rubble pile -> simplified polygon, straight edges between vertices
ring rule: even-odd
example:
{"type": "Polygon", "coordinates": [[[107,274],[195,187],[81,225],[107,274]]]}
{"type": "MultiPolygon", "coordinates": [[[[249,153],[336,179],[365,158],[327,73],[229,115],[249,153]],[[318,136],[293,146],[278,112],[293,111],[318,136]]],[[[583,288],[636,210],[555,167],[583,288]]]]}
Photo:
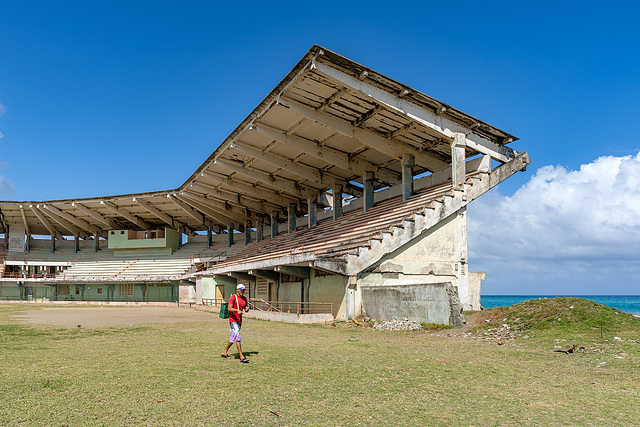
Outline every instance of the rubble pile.
{"type": "Polygon", "coordinates": [[[393,320],[381,321],[375,322],[373,329],[380,331],[418,331],[422,329],[422,326],[418,323],[414,321],[409,321],[406,317],[401,320],[394,318],[393,320]]]}

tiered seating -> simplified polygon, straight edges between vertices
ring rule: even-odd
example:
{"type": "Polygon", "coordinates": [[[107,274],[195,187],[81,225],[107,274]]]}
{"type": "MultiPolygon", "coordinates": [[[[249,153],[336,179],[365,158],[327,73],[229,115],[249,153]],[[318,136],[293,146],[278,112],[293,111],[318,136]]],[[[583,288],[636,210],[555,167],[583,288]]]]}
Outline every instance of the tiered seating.
{"type": "Polygon", "coordinates": [[[451,180],[435,186],[419,190],[408,201],[403,201],[401,197],[394,197],[379,202],[371,209],[366,212],[361,209],[350,211],[336,221],[329,219],[319,221],[317,226],[311,229],[306,229],[278,236],[276,238],[264,240],[239,253],[228,257],[226,261],[216,267],[229,266],[239,262],[256,262],[294,254],[312,253],[317,257],[340,257],[349,253],[356,254],[359,247],[366,246],[373,240],[381,240],[383,232],[392,232],[393,228],[403,228],[406,221],[413,221],[415,215],[422,215],[435,203],[443,203],[445,196],[452,196],[451,180]]]}

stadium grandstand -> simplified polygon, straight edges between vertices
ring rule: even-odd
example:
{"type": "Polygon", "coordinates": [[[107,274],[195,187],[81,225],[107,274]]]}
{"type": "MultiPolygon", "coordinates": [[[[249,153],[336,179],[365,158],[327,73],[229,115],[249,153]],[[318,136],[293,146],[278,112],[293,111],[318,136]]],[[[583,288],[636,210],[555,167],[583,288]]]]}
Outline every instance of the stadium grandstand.
{"type": "Polygon", "coordinates": [[[310,322],[366,316],[378,318],[407,318],[423,322],[457,324],[462,321],[462,310],[480,309],[480,286],[485,274],[468,271],[466,205],[530,164],[529,156],[507,147],[518,138],[320,46],[313,46],[288,74],[180,187],[171,190],[91,198],[41,201],[0,201],[0,300],[41,302],[162,303],[217,306],[234,292],[237,283],[246,284],[255,317],[298,322],[310,322]]]}

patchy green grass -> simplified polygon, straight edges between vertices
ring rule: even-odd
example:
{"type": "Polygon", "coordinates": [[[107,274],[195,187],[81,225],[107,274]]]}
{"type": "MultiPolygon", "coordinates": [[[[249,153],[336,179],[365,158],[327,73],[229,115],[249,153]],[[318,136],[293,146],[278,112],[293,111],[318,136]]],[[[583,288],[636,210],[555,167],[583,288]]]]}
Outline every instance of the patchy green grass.
{"type": "Polygon", "coordinates": [[[531,324],[530,320],[544,316],[535,305],[519,317],[532,339],[517,338],[501,345],[474,338],[450,338],[427,332],[379,332],[365,327],[334,327],[327,325],[294,325],[248,319],[243,326],[243,348],[251,363],[241,364],[232,350],[229,361],[219,356],[228,337],[228,325],[214,318],[209,322],[98,328],[66,328],[18,324],[10,317],[17,309],[0,305],[0,424],[5,425],[230,425],[496,425],[535,424],[640,425],[638,385],[640,376],[640,329],[634,320],[623,314],[594,313],[594,324],[586,312],[583,326],[574,325],[578,316],[563,324],[564,311],[546,317],[531,324]],[[566,354],[553,352],[556,341],[586,340],[599,346],[599,352],[566,354]],[[597,322],[605,322],[601,340],[597,322]]]}

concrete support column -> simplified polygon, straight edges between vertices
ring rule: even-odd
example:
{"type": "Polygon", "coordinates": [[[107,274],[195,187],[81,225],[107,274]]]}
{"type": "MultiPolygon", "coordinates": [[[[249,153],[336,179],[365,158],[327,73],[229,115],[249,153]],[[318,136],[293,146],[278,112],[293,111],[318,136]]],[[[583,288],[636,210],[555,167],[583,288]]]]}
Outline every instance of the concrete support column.
{"type": "Polygon", "coordinates": [[[74,236],[74,253],[78,253],[79,251],[79,237],[76,233],[74,236]]]}
{"type": "Polygon", "coordinates": [[[452,145],[452,181],[454,190],[463,190],[466,176],[466,170],[465,172],[466,162],[465,164],[466,157],[465,153],[466,145],[466,135],[463,133],[456,133],[452,145]]]}
{"type": "Polygon", "coordinates": [[[357,280],[357,276],[345,276],[346,288],[346,307],[345,314],[347,320],[355,317],[356,313],[355,300],[355,296],[357,280]]]}
{"type": "Polygon", "coordinates": [[[257,238],[257,242],[259,242],[264,239],[263,238],[264,218],[263,216],[259,216],[258,218],[256,230],[257,238]]]}
{"type": "Polygon", "coordinates": [[[373,186],[374,176],[373,172],[366,172],[365,176],[363,178],[364,211],[366,212],[372,208],[374,204],[374,190],[373,186]]]}
{"type": "Polygon", "coordinates": [[[178,227],[178,248],[179,250],[182,246],[183,234],[184,231],[182,227],[178,227]]]}
{"type": "Polygon", "coordinates": [[[466,206],[456,212],[456,248],[457,262],[456,274],[458,282],[458,292],[461,304],[464,309],[471,309],[472,307],[469,297],[469,288],[468,255],[467,232],[467,223],[466,206]]]}
{"type": "Polygon", "coordinates": [[[318,197],[316,193],[315,195],[309,196],[308,200],[308,228],[311,228],[317,225],[317,203],[318,197]]]}
{"type": "Polygon", "coordinates": [[[271,216],[271,237],[273,238],[277,236],[278,234],[278,225],[277,221],[278,217],[278,212],[276,211],[272,211],[271,216]]]}
{"type": "Polygon", "coordinates": [[[212,243],[212,231],[210,227],[208,227],[207,230],[207,248],[211,247],[212,243]]]}
{"type": "Polygon", "coordinates": [[[249,220],[245,220],[244,229],[245,241],[245,245],[251,243],[252,238],[251,237],[251,221],[249,220]]]}
{"type": "Polygon", "coordinates": [[[99,250],[99,236],[98,234],[94,234],[94,252],[98,252],[99,250]]]}
{"type": "Polygon", "coordinates": [[[288,207],[288,233],[293,233],[296,229],[296,204],[289,204],[288,207]]]}
{"type": "Polygon", "coordinates": [[[26,246],[25,248],[27,252],[30,252],[30,234],[26,234],[26,246]]]}
{"type": "Polygon", "coordinates": [[[333,187],[333,219],[336,220],[342,216],[342,192],[343,190],[342,185],[338,184],[333,187]]]}
{"type": "Polygon", "coordinates": [[[196,284],[195,288],[196,296],[196,305],[202,305],[203,303],[203,296],[202,298],[203,290],[203,278],[201,275],[197,276],[196,277],[196,284]]]}
{"type": "Polygon", "coordinates": [[[55,235],[52,234],[51,237],[51,253],[54,253],[55,251],[55,235]]]}
{"type": "Polygon", "coordinates": [[[408,154],[404,154],[402,160],[402,190],[403,202],[409,199],[413,193],[413,168],[415,164],[414,156],[408,154]]]}
{"type": "Polygon", "coordinates": [[[233,233],[234,229],[233,225],[229,225],[227,228],[228,238],[228,247],[231,247],[234,243],[233,233]]]}

